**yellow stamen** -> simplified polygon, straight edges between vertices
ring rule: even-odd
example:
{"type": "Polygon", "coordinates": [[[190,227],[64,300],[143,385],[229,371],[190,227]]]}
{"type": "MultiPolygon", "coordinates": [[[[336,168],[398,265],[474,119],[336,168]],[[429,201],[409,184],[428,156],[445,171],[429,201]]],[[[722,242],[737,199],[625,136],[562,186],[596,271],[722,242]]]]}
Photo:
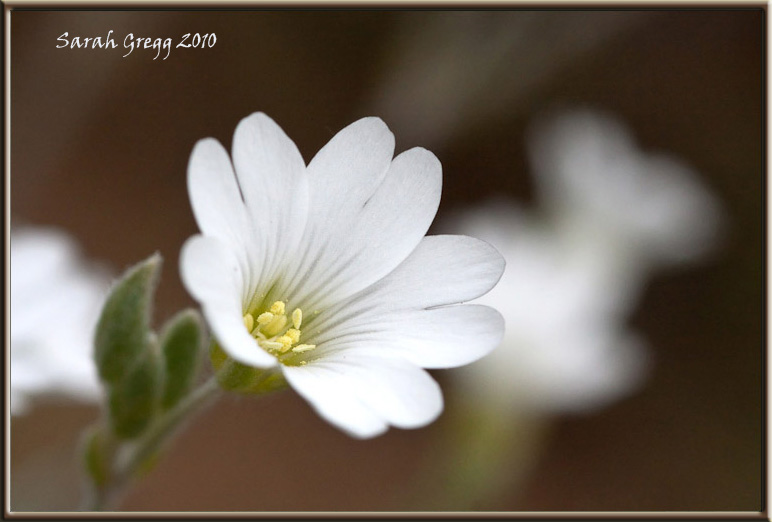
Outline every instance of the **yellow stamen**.
{"type": "Polygon", "coordinates": [[[257,319],[257,323],[261,326],[267,324],[273,320],[274,316],[274,314],[270,312],[265,312],[261,314],[260,314],[257,319]]]}
{"type": "Polygon", "coordinates": [[[261,331],[268,337],[272,337],[279,334],[285,328],[287,321],[287,317],[284,315],[277,315],[266,325],[262,326],[261,331]]]}
{"type": "Polygon", "coordinates": [[[292,352],[297,353],[301,353],[312,350],[316,348],[316,345],[304,344],[302,344],[292,348],[292,352]]]}
{"type": "Polygon", "coordinates": [[[287,335],[282,335],[276,339],[276,341],[282,344],[282,352],[285,352],[292,346],[293,342],[291,338],[287,335]]]}
{"type": "Polygon", "coordinates": [[[284,347],[283,343],[272,341],[263,341],[259,344],[266,349],[276,351],[281,351],[284,347]]]}
{"type": "MultiPolygon", "coordinates": [[[[288,318],[286,304],[282,301],[274,301],[268,310],[260,314],[256,318],[250,313],[244,314],[244,324],[261,347],[278,358],[285,364],[304,364],[306,361],[299,361],[293,357],[283,357],[291,352],[297,354],[306,352],[315,349],[317,345],[307,344],[299,344],[301,337],[301,332],[300,328],[303,322],[303,314],[301,308],[295,308],[288,318]]],[[[319,311],[313,311],[315,316],[319,311]]]]}
{"type": "Polygon", "coordinates": [[[300,339],[301,332],[297,329],[295,328],[291,328],[286,332],[285,336],[289,337],[291,339],[292,343],[293,344],[298,343],[300,339]]]}
{"type": "Polygon", "coordinates": [[[248,313],[243,317],[245,328],[246,326],[247,331],[251,333],[254,328],[254,317],[249,313],[248,313]]]}
{"type": "Polygon", "coordinates": [[[302,313],[301,309],[297,308],[293,311],[292,315],[292,319],[293,325],[295,329],[299,329],[302,323],[302,313]]]}

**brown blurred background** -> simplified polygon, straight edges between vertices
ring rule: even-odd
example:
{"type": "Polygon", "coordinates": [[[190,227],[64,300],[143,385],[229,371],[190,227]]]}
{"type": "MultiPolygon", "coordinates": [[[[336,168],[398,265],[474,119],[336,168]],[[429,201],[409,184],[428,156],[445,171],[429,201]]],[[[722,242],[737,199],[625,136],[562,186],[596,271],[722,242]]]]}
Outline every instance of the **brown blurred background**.
{"type": "MultiPolygon", "coordinates": [[[[724,206],[727,231],[715,256],[694,268],[662,273],[651,280],[631,322],[649,343],[655,365],[646,386],[633,396],[595,414],[555,419],[545,451],[524,487],[479,503],[479,510],[758,510],[762,508],[764,301],[763,272],[764,179],[765,13],[761,9],[728,11],[538,11],[476,12],[342,11],[52,12],[11,10],[11,214],[13,222],[58,226],[75,235],[90,258],[104,261],[117,272],[159,250],[166,260],[155,313],[156,325],[192,302],[179,281],[176,262],[183,241],[197,231],[188,203],[185,180],[188,155],[197,139],[213,135],[228,147],[237,121],[255,110],[267,112],[294,139],[306,161],[338,130],[362,116],[380,115],[395,133],[398,151],[419,145],[431,149],[444,164],[444,190],[439,216],[502,192],[527,203],[533,199],[523,136],[531,120],[556,107],[590,107],[610,112],[628,124],[644,148],[671,152],[696,168],[724,206]],[[122,38],[129,33],[180,40],[184,33],[217,33],[213,48],[163,50],[140,49],[123,58],[122,38]],[[58,35],[105,36],[111,28],[119,49],[56,49],[58,35]]],[[[398,510],[447,423],[446,417],[417,432],[393,429],[377,439],[357,442],[325,423],[295,394],[289,392],[259,400],[230,396],[195,420],[156,468],[131,493],[122,507],[131,510],[398,510]]],[[[73,453],[79,430],[98,416],[98,408],[63,403],[41,406],[11,424],[12,508],[17,509],[74,509],[79,483],[73,453]]],[[[445,388],[451,384],[435,371],[445,388]]]]}

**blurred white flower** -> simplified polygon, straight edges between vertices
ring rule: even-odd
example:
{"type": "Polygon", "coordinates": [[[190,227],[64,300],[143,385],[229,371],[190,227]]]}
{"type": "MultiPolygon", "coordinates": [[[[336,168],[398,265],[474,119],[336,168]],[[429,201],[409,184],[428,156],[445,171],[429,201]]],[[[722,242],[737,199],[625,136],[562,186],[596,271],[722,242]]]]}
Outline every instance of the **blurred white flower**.
{"type": "Polygon", "coordinates": [[[629,393],[641,383],[648,365],[647,351],[638,336],[627,330],[625,323],[650,272],[657,267],[696,259],[713,246],[720,220],[717,204],[690,169],[671,157],[641,153],[624,127],[610,118],[587,112],[573,112],[540,123],[531,135],[530,150],[541,206],[532,218],[509,203],[492,204],[466,213],[456,224],[456,230],[488,241],[501,251],[507,261],[506,272],[495,289],[479,301],[501,310],[506,320],[506,332],[501,348],[485,359],[458,372],[465,395],[486,400],[534,411],[553,413],[596,409],[629,393]]]}
{"type": "Polygon", "coordinates": [[[64,396],[88,402],[98,402],[101,393],[92,356],[93,333],[110,281],[102,270],[87,264],[79,255],[77,245],[70,237],[55,229],[24,226],[11,232],[11,354],[11,412],[15,415],[28,411],[34,396],[64,396]]]}
{"type": "Polygon", "coordinates": [[[676,158],[661,153],[649,153],[639,149],[627,129],[613,118],[589,111],[574,111],[550,120],[544,120],[533,128],[529,150],[541,201],[548,211],[559,220],[561,226],[583,233],[585,241],[601,239],[636,262],[654,265],[686,262],[699,257],[714,245],[720,222],[718,204],[701,183],[693,170],[676,158]]]}
{"type": "Polygon", "coordinates": [[[216,139],[201,140],[193,150],[188,173],[189,189],[194,215],[203,234],[189,239],[181,254],[181,273],[187,289],[198,300],[218,342],[231,358],[250,366],[269,369],[265,374],[280,375],[327,420],[358,438],[383,433],[389,425],[410,429],[430,423],[442,410],[442,397],[438,385],[423,368],[446,368],[466,364],[485,355],[499,343],[503,329],[502,317],[493,309],[479,305],[445,306],[465,302],[486,293],[497,281],[503,270],[503,258],[485,242],[462,236],[424,236],[438,209],[441,189],[441,165],[434,155],[422,148],[410,149],[393,159],[394,137],[380,118],[364,118],[341,130],[306,166],[296,146],[270,118],[258,112],[242,120],[235,132],[231,159],[216,139]]]}
{"type": "Polygon", "coordinates": [[[506,329],[502,346],[482,360],[455,372],[467,398],[500,406],[551,413],[596,409],[631,391],[640,383],[646,368],[646,355],[641,341],[622,327],[623,311],[630,307],[625,274],[596,251],[560,241],[558,237],[531,220],[512,204],[498,202],[467,213],[459,225],[461,231],[491,242],[501,251],[507,261],[505,273],[496,288],[478,301],[498,309],[505,315],[506,329]]]}

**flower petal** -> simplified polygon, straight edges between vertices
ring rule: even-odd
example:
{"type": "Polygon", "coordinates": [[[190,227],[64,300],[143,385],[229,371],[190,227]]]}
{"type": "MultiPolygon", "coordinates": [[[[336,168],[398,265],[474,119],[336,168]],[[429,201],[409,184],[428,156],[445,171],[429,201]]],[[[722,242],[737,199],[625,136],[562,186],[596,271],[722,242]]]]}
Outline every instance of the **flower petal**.
{"type": "Polygon", "coordinates": [[[497,312],[489,308],[466,306],[423,310],[444,305],[455,304],[477,298],[496,284],[504,269],[504,260],[495,248],[482,241],[464,236],[430,236],[423,239],[416,250],[393,272],[373,286],[307,320],[310,341],[325,349],[337,350],[350,340],[353,344],[371,342],[392,352],[397,351],[413,363],[430,368],[444,368],[462,365],[482,357],[497,345],[503,334],[503,320],[497,312]]]}
{"type": "Polygon", "coordinates": [[[537,174],[536,182],[542,198],[553,213],[575,227],[579,225],[591,227],[594,235],[612,234],[637,250],[637,256],[660,262],[682,262],[692,260],[709,251],[721,230],[721,214],[717,201],[700,183],[697,173],[677,159],[666,155],[646,152],[639,147],[630,131],[620,122],[608,116],[588,111],[574,111],[537,125],[531,133],[529,152],[537,174]]]}
{"type": "Polygon", "coordinates": [[[379,118],[364,118],[353,123],[336,134],[316,155],[308,165],[309,199],[309,214],[301,249],[295,257],[294,267],[283,287],[283,295],[292,296],[293,300],[301,300],[309,307],[306,296],[320,290],[320,284],[313,285],[314,281],[323,282],[325,275],[341,260],[342,245],[356,222],[358,215],[381,185],[390,165],[394,149],[394,137],[385,124],[379,118]]]}
{"type": "Polygon", "coordinates": [[[362,438],[370,438],[381,434],[387,430],[388,425],[363,404],[357,397],[351,395],[338,377],[336,370],[326,367],[311,365],[295,367],[284,367],[283,371],[286,379],[293,388],[310,403],[320,416],[355,437],[362,438]]]}
{"type": "Polygon", "coordinates": [[[425,236],[408,258],[384,278],[355,296],[338,303],[313,320],[317,328],[328,329],[345,317],[358,316],[360,321],[368,317],[376,318],[385,312],[422,309],[465,302],[476,298],[488,292],[499,280],[505,268],[504,259],[498,251],[488,243],[468,236],[453,235],[425,236]]]}
{"type": "Polygon", "coordinates": [[[300,267],[291,295],[311,307],[318,308],[351,295],[374,283],[396,268],[415,249],[430,226],[439,205],[441,189],[441,165],[434,155],[423,149],[415,148],[400,155],[393,161],[384,180],[373,195],[354,208],[346,208],[346,221],[334,223],[308,238],[309,252],[300,267]]]}
{"type": "Polygon", "coordinates": [[[500,313],[489,307],[481,305],[458,305],[418,311],[395,312],[381,316],[378,320],[352,321],[342,324],[332,331],[321,333],[311,341],[318,345],[319,354],[328,357],[354,349],[358,351],[367,348],[381,350],[384,355],[401,357],[413,364],[426,368],[451,368],[470,363],[486,355],[500,344],[504,331],[504,320],[500,313]]]}
{"type": "Polygon", "coordinates": [[[305,366],[284,368],[289,383],[315,407],[327,419],[346,430],[362,437],[375,436],[385,429],[386,423],[403,428],[417,428],[432,422],[441,413],[443,406],[442,394],[438,385],[424,370],[399,358],[375,355],[371,352],[360,352],[351,350],[324,357],[305,366]],[[376,419],[380,419],[384,426],[380,429],[376,419]],[[334,389],[337,393],[330,393],[327,389],[334,389]],[[341,404],[341,396],[346,398],[341,404]]]}
{"type": "Polygon", "coordinates": [[[320,150],[308,165],[308,170],[311,206],[310,214],[318,228],[336,223],[345,223],[357,215],[360,209],[373,194],[381,184],[389,168],[394,153],[394,136],[382,120],[373,117],[358,120],[341,130],[320,150]]]}
{"type": "Polygon", "coordinates": [[[589,411],[596,410],[626,395],[639,386],[648,371],[650,363],[645,344],[638,336],[614,325],[601,321],[596,324],[562,325],[549,333],[531,332],[514,327],[509,330],[503,344],[490,356],[455,373],[465,396],[474,401],[498,402],[506,406],[524,407],[550,413],[589,411]]]}
{"type": "MultiPolygon", "coordinates": [[[[240,121],[235,131],[233,141],[233,161],[246,204],[252,234],[249,240],[259,245],[258,251],[264,253],[263,259],[258,259],[254,267],[257,272],[255,280],[264,281],[272,279],[280,263],[284,262],[297,248],[305,227],[308,210],[308,185],[305,163],[295,144],[273,120],[263,113],[255,113],[240,121]]],[[[229,213],[228,206],[223,208],[229,213]]]]}
{"type": "Polygon", "coordinates": [[[441,390],[435,380],[424,370],[399,357],[392,357],[388,354],[379,354],[368,353],[362,350],[349,350],[335,353],[309,365],[321,365],[336,369],[342,374],[350,393],[358,398],[380,417],[392,425],[402,428],[416,428],[424,426],[436,419],[443,409],[443,400],[441,390]]]}
{"type": "Polygon", "coordinates": [[[425,368],[452,368],[471,363],[488,354],[500,344],[504,333],[504,319],[497,310],[483,305],[461,305],[427,310],[405,318],[399,344],[395,343],[394,352],[402,355],[406,360],[425,368]]]}
{"type": "Polygon", "coordinates": [[[258,346],[255,340],[249,334],[243,324],[241,284],[242,279],[241,268],[228,247],[216,238],[193,236],[183,245],[180,262],[180,271],[183,282],[193,297],[201,303],[203,313],[221,347],[232,357],[242,363],[263,368],[271,367],[277,365],[277,360],[258,346]]]}
{"type": "Polygon", "coordinates": [[[197,224],[204,235],[217,237],[238,248],[244,244],[247,228],[246,211],[231,163],[226,151],[218,141],[211,137],[198,142],[195,146],[188,165],[188,187],[191,203],[197,224]]]}
{"type": "Polygon", "coordinates": [[[15,291],[11,293],[13,314],[13,304],[19,296],[25,297],[31,294],[35,296],[50,286],[52,282],[67,280],[65,274],[73,269],[74,261],[77,256],[77,246],[73,239],[56,229],[39,227],[20,226],[13,229],[10,242],[11,250],[11,258],[12,284],[15,291]]]}
{"type": "Polygon", "coordinates": [[[477,298],[492,289],[503,273],[505,266],[504,258],[492,245],[475,238],[458,235],[442,235],[440,236],[428,236],[422,239],[418,246],[400,266],[385,278],[373,287],[372,294],[377,294],[379,298],[386,298],[414,308],[427,308],[436,306],[461,303],[477,298]]]}
{"type": "Polygon", "coordinates": [[[10,340],[11,411],[14,416],[24,410],[38,394],[65,396],[86,401],[98,401],[101,391],[92,356],[94,327],[109,286],[108,274],[104,267],[81,258],[75,240],[57,229],[22,226],[11,231],[11,317],[10,340]]]}

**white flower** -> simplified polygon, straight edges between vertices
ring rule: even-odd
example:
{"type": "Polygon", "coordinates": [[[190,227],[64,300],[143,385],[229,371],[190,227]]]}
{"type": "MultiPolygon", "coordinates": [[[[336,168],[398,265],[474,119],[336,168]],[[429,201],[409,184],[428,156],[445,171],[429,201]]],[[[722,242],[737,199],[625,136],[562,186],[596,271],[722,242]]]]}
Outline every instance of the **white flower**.
{"type": "Polygon", "coordinates": [[[382,433],[390,425],[409,429],[430,423],[442,410],[442,397],[438,385],[423,368],[445,368],[467,364],[494,349],[503,334],[502,318],[495,310],[479,305],[455,305],[481,296],[495,284],[504,269],[502,257],[485,242],[462,236],[424,236],[439,206],[442,168],[432,153],[416,147],[393,158],[394,137],[378,118],[363,118],[340,131],[306,166],[296,146],[270,118],[258,112],[241,121],[233,137],[232,162],[224,148],[214,139],[201,140],[193,150],[188,173],[189,189],[194,215],[203,234],[187,241],[181,254],[181,274],[186,287],[200,304],[219,344],[235,361],[278,373],[326,419],[354,436],[367,437],[382,433]]]}
{"type": "Polygon", "coordinates": [[[562,238],[530,219],[512,204],[496,203],[466,213],[457,224],[459,230],[488,240],[501,251],[507,262],[506,270],[496,288],[478,301],[499,309],[505,317],[507,328],[501,347],[484,359],[453,373],[467,398],[501,408],[511,408],[550,413],[596,410],[639,386],[646,369],[646,354],[642,342],[622,326],[625,313],[633,305],[627,273],[591,245],[564,242],[562,238]]]}
{"type": "Polygon", "coordinates": [[[718,205],[690,169],[671,157],[639,151],[626,129],[612,118],[578,110],[538,124],[528,143],[539,195],[538,219],[528,217],[510,203],[493,204],[467,213],[456,222],[457,230],[489,241],[503,253],[508,266],[497,288],[478,301],[498,308],[506,318],[507,330],[501,348],[483,360],[457,373],[466,395],[475,400],[498,401],[499,405],[551,413],[597,409],[637,388],[648,368],[648,355],[642,341],[624,326],[650,271],[658,266],[694,260],[713,246],[719,223],[718,205]]]}
{"type": "Polygon", "coordinates": [[[641,263],[664,264],[688,261],[703,255],[713,244],[719,228],[720,215],[717,202],[700,183],[696,174],[682,162],[668,155],[641,151],[625,127],[612,118],[588,111],[573,111],[536,125],[532,133],[529,150],[542,203],[568,227],[587,236],[610,240],[618,253],[627,248],[627,255],[641,263]]]}
{"type": "Polygon", "coordinates": [[[93,332],[110,283],[104,272],[86,264],[79,256],[75,242],[63,233],[49,228],[23,227],[11,233],[11,408],[12,414],[24,413],[30,407],[33,396],[61,395],[89,402],[98,402],[101,392],[92,356],[93,332]]]}

